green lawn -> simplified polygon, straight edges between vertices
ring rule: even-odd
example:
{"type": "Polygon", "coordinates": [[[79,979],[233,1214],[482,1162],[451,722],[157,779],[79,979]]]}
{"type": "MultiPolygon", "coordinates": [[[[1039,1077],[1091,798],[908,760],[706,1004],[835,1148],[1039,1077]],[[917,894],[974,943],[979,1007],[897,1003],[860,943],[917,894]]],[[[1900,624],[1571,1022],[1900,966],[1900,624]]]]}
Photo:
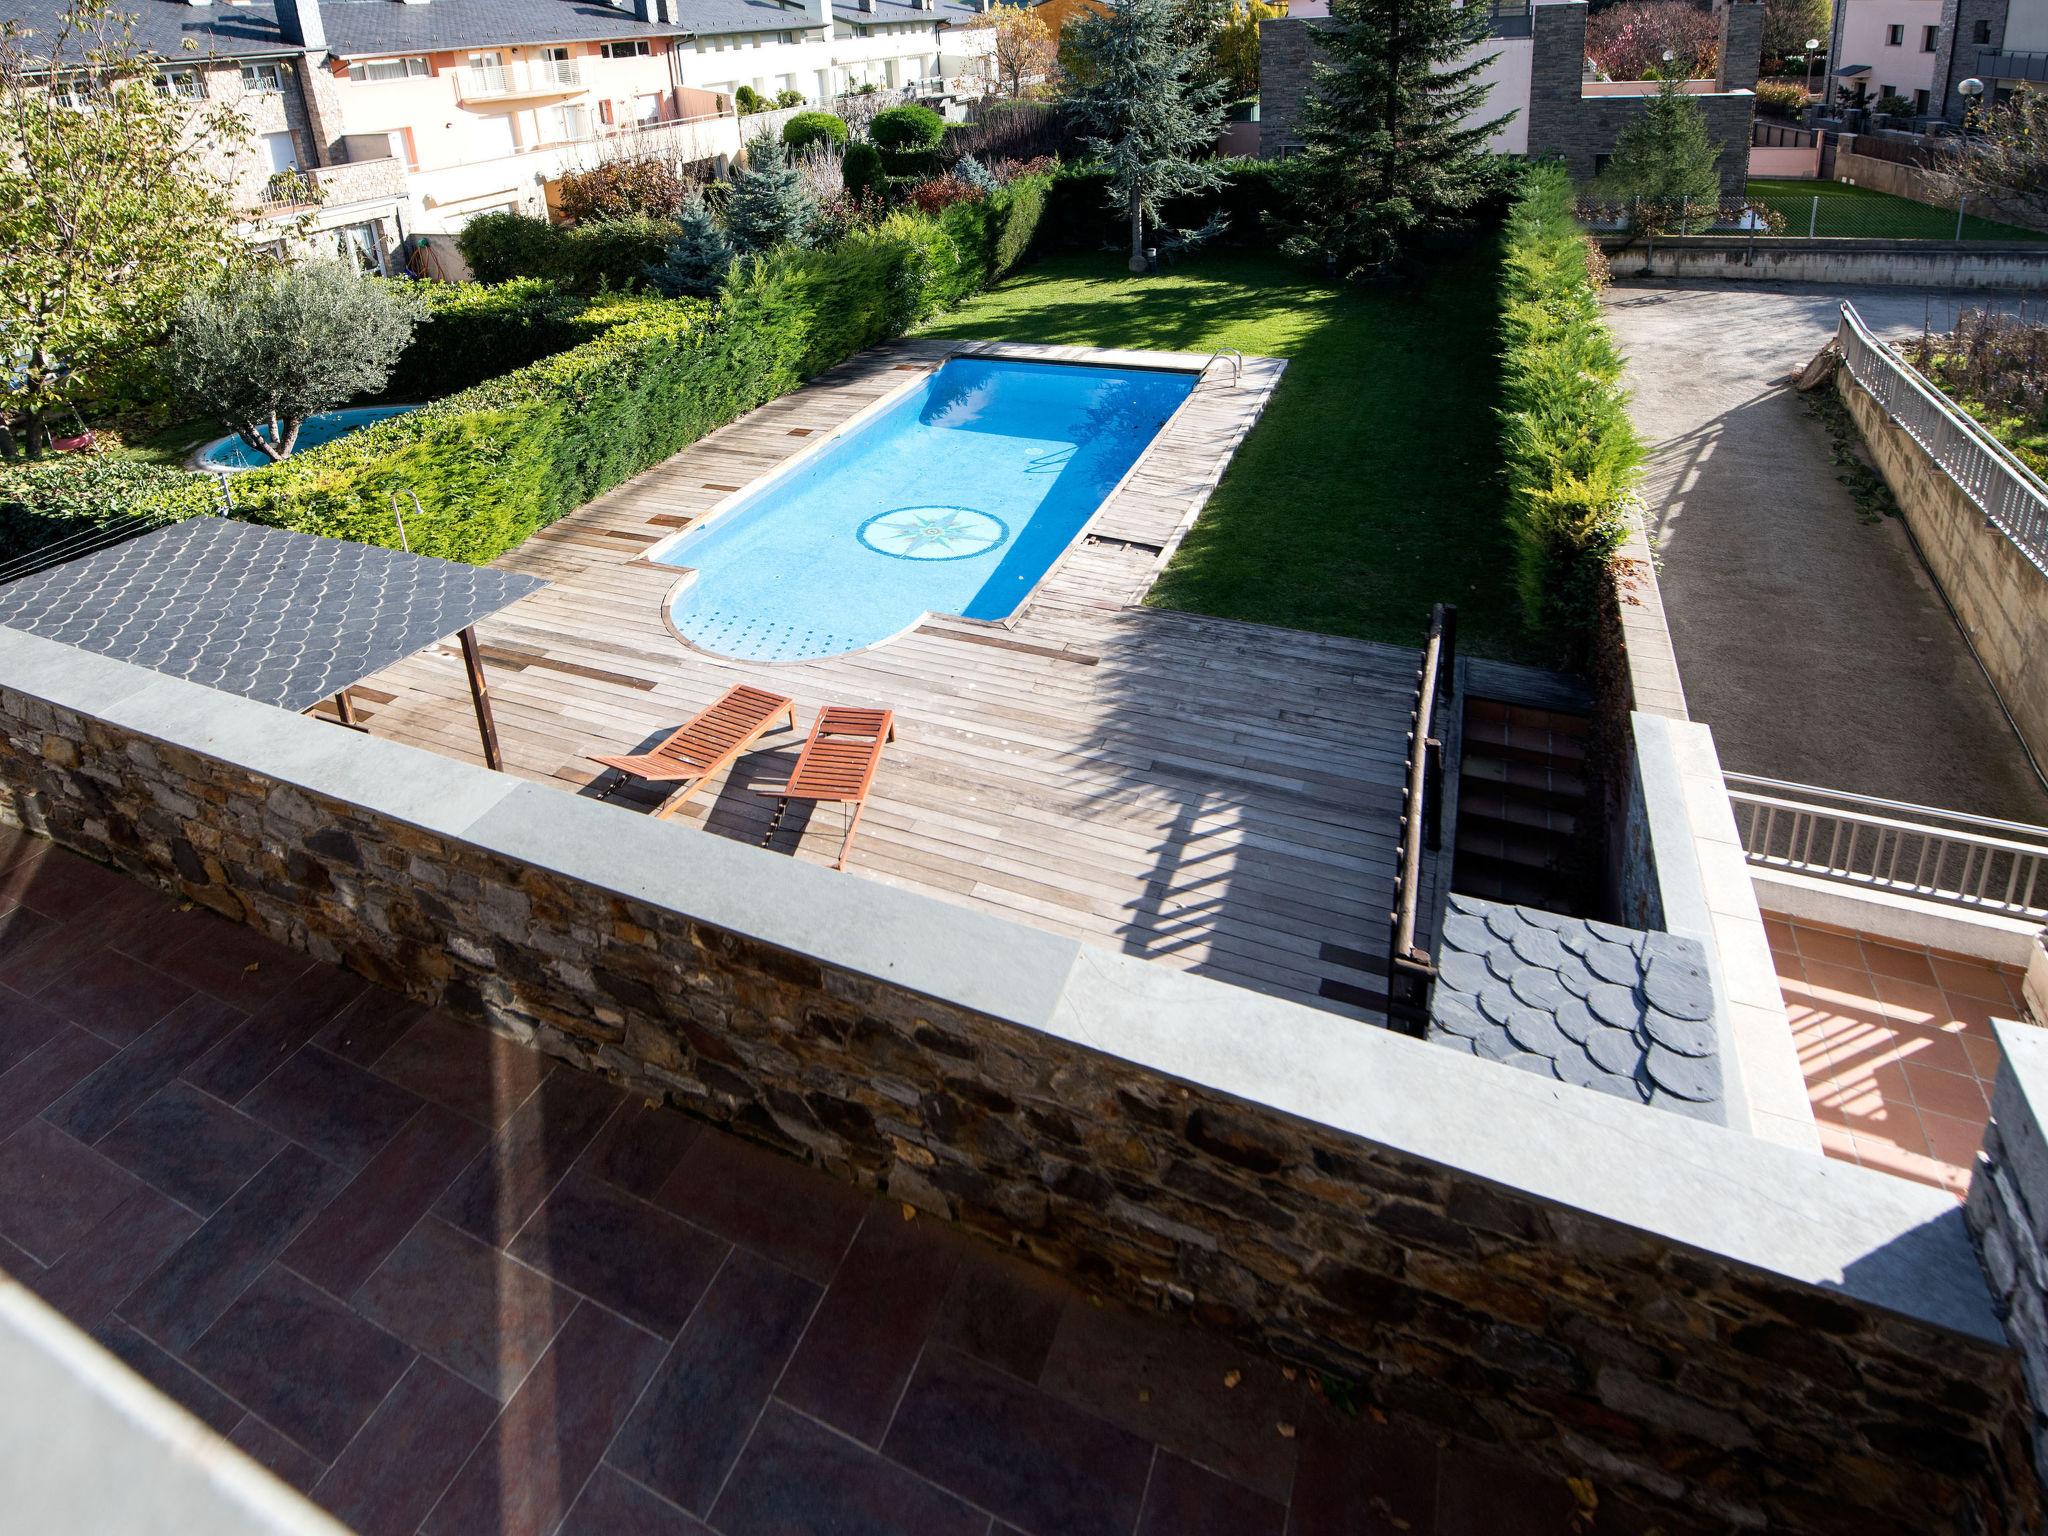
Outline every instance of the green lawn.
{"type": "Polygon", "coordinates": [[[929,335],[1193,351],[1230,347],[1290,359],[1282,383],[1200,520],[1149,596],[1153,605],[1408,645],[1420,644],[1434,600],[1459,604],[1461,644],[1474,653],[1513,657],[1531,653],[1511,587],[1512,555],[1504,529],[1496,418],[1496,265],[1492,250],[1439,264],[1426,286],[1396,290],[1348,290],[1313,281],[1279,258],[1213,254],[1156,277],[1131,277],[1112,254],[1061,257],[1037,264],[928,326],[929,335]]]}
{"type": "MultiPolygon", "coordinates": [[[[1815,236],[1905,239],[1955,239],[1956,219],[1954,208],[1945,209],[1865,188],[1829,181],[1753,178],[1748,181],[1748,197],[1785,215],[1787,236],[1807,236],[1811,222],[1815,236]],[[1815,197],[1820,198],[1817,220],[1813,218],[1815,197]]],[[[2048,234],[1965,215],[1961,237],[1967,240],[2045,240],[2048,234]]]]}

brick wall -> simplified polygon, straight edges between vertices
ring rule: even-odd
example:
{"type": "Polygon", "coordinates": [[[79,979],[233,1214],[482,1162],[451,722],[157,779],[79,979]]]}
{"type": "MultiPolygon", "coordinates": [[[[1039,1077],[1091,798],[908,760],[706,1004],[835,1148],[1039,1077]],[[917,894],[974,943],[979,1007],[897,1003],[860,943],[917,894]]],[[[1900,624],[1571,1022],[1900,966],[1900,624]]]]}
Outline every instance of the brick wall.
{"type": "Polygon", "coordinates": [[[459,1012],[1123,1294],[1152,1300],[1358,1380],[1366,1401],[1593,1479],[1614,1529],[1692,1536],[1738,1528],[1848,1536],[2028,1530],[2039,1508],[2018,1381],[1955,1205],[1936,1192],[1597,1095],[923,897],[805,865],[0,629],[0,814],[312,953],[459,1012]]]}

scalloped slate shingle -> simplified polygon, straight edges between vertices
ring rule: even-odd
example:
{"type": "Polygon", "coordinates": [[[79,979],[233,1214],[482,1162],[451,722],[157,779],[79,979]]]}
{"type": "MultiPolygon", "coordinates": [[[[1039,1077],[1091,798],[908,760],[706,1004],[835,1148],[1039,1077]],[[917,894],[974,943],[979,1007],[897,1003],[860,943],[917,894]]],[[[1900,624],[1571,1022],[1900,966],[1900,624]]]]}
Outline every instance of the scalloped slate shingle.
{"type": "Polygon", "coordinates": [[[1453,894],[1444,921],[1427,1038],[1443,1045],[1581,1086],[1723,1124],[1726,1112],[1711,983],[1700,944],[1668,933],[1642,932],[1453,894]]]}
{"type": "Polygon", "coordinates": [[[192,519],[0,587],[0,624],[297,713],[546,585],[534,577],[208,516],[192,519]]]}

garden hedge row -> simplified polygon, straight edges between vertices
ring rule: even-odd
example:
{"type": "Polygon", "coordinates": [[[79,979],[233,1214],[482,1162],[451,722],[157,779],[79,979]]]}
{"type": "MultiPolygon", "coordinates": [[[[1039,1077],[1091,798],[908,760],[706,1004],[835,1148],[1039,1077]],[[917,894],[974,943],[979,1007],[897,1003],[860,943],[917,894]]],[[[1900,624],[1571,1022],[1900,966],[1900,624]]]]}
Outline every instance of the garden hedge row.
{"type": "Polygon", "coordinates": [[[503,283],[427,283],[413,286],[427,301],[428,313],[400,358],[382,399],[412,401],[432,399],[466,388],[591,339],[660,303],[656,298],[611,293],[594,298],[566,293],[550,282],[536,278],[519,278],[503,283]]]}
{"type": "MultiPolygon", "coordinates": [[[[1268,217],[1285,215],[1287,178],[1281,162],[1246,159],[1222,161],[1222,184],[1208,191],[1169,201],[1163,211],[1163,225],[1173,229],[1201,229],[1218,212],[1228,220],[1228,229],[1218,243],[1235,246],[1272,244],[1266,225],[1268,217]]],[[[1063,249],[1129,248],[1128,216],[1109,202],[1109,170],[1098,163],[1063,167],[1055,174],[1049,196],[1048,230],[1055,231],[1063,249]]]]}
{"type": "Polygon", "coordinates": [[[1586,663],[1607,604],[1612,562],[1625,536],[1644,451],[1627,415],[1621,355],[1600,316],[1592,248],[1573,218],[1573,190],[1563,167],[1547,163],[1526,171],[1507,218],[1503,267],[1503,449],[1507,473],[1509,526],[1517,547],[1517,586],[1528,621],[1569,666],[1586,663]]]}
{"type": "Polygon", "coordinates": [[[637,215],[569,225],[556,224],[543,217],[512,212],[493,212],[471,218],[455,239],[464,260],[478,281],[495,285],[521,277],[547,280],[569,290],[588,293],[604,289],[627,290],[646,286],[646,267],[660,262],[678,230],[674,221],[637,215]]]}
{"type": "MultiPolygon", "coordinates": [[[[997,279],[1022,258],[1045,211],[1047,178],[1024,178],[983,202],[956,205],[935,219],[900,213],[828,250],[785,250],[739,266],[716,302],[631,300],[632,313],[593,339],[396,418],[233,480],[236,515],[247,520],[392,547],[398,544],[390,497],[408,489],[420,498],[420,514],[406,507],[406,532],[414,552],[481,563],[734,418],[997,279]]],[[[175,493],[168,508],[183,516],[205,510],[213,491],[200,484],[175,493]]]]}

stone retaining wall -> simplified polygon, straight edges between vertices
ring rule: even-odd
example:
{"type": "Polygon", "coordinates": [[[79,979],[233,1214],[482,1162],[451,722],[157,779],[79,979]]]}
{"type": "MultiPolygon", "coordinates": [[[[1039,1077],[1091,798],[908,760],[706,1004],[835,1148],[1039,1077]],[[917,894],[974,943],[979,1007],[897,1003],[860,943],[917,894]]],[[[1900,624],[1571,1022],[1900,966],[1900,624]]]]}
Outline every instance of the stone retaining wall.
{"type": "Polygon", "coordinates": [[[1835,385],[1895,498],[1934,579],[1956,611],[1970,645],[1990,677],[2024,741],[2037,760],[2048,761],[2048,671],[2039,662],[2048,652],[2048,577],[1987,519],[1959,488],[1844,368],[1836,369],[1835,385]]]}
{"type": "Polygon", "coordinates": [[[0,814],[413,996],[447,1006],[1128,1296],[1152,1299],[1359,1381],[1364,1400],[1591,1479],[1613,1528],[1678,1536],[1742,1529],[1863,1536],[2031,1530],[2040,1508],[2018,1379],[1957,1208],[1945,1194],[1454,1053],[1366,1026],[313,721],[0,629],[0,814]]]}
{"type": "MultiPolygon", "coordinates": [[[[1994,1026],[2003,1052],[1982,1159],[1969,1193],[1966,1218],[1979,1246],[2009,1335],[2016,1345],[2034,1403],[2048,1403],[2048,1240],[2048,1129],[2041,1112],[2048,1104],[2048,1031],[2023,1023],[1999,1021],[1994,1026]]],[[[2048,1416],[2035,1411],[2031,1434],[2037,1468],[2048,1479],[2048,1416]]]]}
{"type": "Polygon", "coordinates": [[[1697,280],[1738,280],[1955,288],[1975,290],[2037,290],[2048,285],[2048,244],[2010,242],[1883,241],[1855,239],[1752,238],[1745,235],[1705,235],[1634,241],[1618,237],[1602,240],[1617,278],[1652,277],[1697,280]]]}

